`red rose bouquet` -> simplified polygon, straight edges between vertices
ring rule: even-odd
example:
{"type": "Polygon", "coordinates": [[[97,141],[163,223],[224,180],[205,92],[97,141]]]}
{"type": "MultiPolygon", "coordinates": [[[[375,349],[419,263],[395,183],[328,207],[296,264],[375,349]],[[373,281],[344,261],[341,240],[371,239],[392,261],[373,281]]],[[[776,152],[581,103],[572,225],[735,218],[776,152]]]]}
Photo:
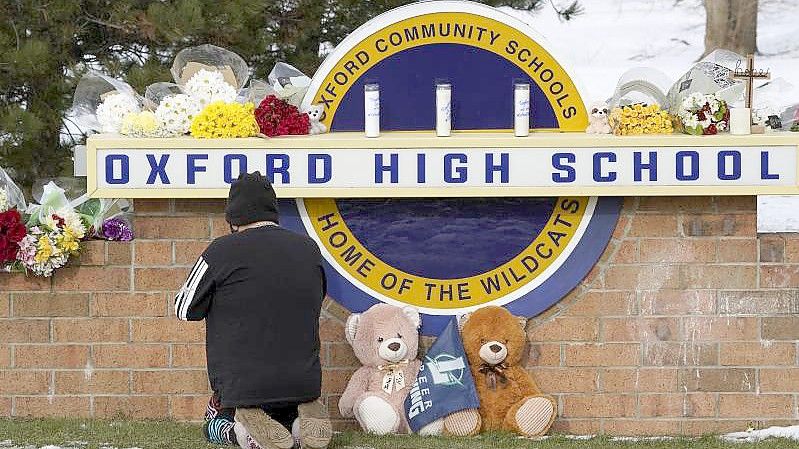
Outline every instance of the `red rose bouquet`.
{"type": "Polygon", "coordinates": [[[310,125],[310,120],[308,115],[299,111],[297,107],[288,103],[274,95],[270,95],[262,100],[255,112],[256,121],[262,133],[270,137],[282,135],[304,135],[309,133],[310,125]]]}
{"type": "Polygon", "coordinates": [[[9,264],[16,261],[18,252],[20,247],[19,242],[25,237],[27,232],[20,213],[15,209],[11,209],[0,213],[0,268],[4,268],[9,264]]]}

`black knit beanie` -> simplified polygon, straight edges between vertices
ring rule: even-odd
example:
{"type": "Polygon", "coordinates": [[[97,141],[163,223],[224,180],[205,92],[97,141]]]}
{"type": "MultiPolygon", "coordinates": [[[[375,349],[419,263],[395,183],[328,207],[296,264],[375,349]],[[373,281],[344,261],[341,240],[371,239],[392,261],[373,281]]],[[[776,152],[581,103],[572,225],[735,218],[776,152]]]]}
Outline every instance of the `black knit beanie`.
{"type": "Polygon", "coordinates": [[[242,173],[237,180],[232,182],[225,211],[226,221],[232,225],[240,226],[261,221],[269,221],[278,222],[278,212],[276,195],[269,180],[257,171],[253,173],[242,173]]]}

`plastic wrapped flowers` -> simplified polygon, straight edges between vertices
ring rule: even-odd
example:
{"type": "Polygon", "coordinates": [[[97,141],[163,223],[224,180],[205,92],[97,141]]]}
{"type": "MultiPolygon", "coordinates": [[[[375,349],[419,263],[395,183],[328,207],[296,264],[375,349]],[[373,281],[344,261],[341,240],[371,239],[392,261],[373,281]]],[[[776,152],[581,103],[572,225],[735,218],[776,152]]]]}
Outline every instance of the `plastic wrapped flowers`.
{"type": "Polygon", "coordinates": [[[79,127],[99,132],[116,133],[135,138],[193,136],[199,138],[232,138],[237,137],[293,135],[326,132],[326,128],[319,122],[318,106],[312,106],[309,111],[300,111],[297,106],[309,87],[310,79],[295,68],[285,63],[278,63],[269,75],[269,81],[250,80],[250,70],[243,58],[231,51],[210,44],[182,49],[175,57],[171,70],[175,82],[157,82],[148,86],[142,99],[125,83],[94,72],[89,73],[83,77],[76,91],[73,106],[73,115],[79,127]]]}
{"type": "Polygon", "coordinates": [[[260,129],[260,132],[269,137],[281,135],[303,135],[309,133],[310,121],[308,114],[300,113],[297,107],[274,95],[269,95],[262,100],[255,112],[255,118],[260,129]]]}
{"type": "Polygon", "coordinates": [[[129,115],[137,113],[141,110],[137,101],[130,96],[119,93],[113,93],[106,98],[99,105],[96,110],[97,118],[103,132],[120,132],[125,118],[129,115]]]}
{"type": "Polygon", "coordinates": [[[82,77],[75,91],[72,109],[73,121],[83,128],[99,132],[118,133],[121,127],[122,121],[127,114],[141,112],[141,99],[128,84],[104,75],[94,72],[89,72],[82,77]]]}
{"type": "MultiPolygon", "coordinates": [[[[0,211],[0,271],[19,271],[47,277],[66,264],[72,256],[79,254],[82,241],[94,237],[110,240],[133,240],[133,231],[124,215],[131,210],[128,200],[89,199],[84,195],[70,201],[65,191],[53,182],[44,185],[38,202],[27,206],[16,197],[15,185],[8,179],[5,183],[0,182],[0,197],[3,207],[0,211]]],[[[6,173],[0,168],[0,180],[7,179],[6,173]]]]}
{"type": "Polygon", "coordinates": [[[85,237],[86,230],[79,216],[73,210],[65,209],[57,213],[50,214],[44,222],[30,228],[27,235],[23,238],[19,245],[19,260],[26,269],[39,276],[51,276],[55,269],[63,267],[71,256],[79,254],[80,250],[79,241],[85,237]]]}
{"type": "Polygon", "coordinates": [[[26,237],[27,231],[21,215],[16,208],[0,211],[0,267],[7,271],[11,265],[17,263],[17,257],[20,247],[20,243],[26,237]]]}
{"type": "Polygon", "coordinates": [[[21,214],[18,209],[24,210],[26,206],[21,191],[2,168],[0,168],[0,270],[9,271],[13,266],[18,265],[17,258],[20,243],[26,235],[27,231],[21,214]]]}

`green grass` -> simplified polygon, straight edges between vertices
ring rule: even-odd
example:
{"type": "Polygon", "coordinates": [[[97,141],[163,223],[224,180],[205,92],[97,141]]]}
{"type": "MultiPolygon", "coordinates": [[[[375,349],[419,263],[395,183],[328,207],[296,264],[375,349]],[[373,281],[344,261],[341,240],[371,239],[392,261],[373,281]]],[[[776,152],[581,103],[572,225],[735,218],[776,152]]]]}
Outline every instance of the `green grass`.
{"type": "MultiPolygon", "coordinates": [[[[112,421],[69,419],[0,419],[0,441],[11,440],[15,446],[36,445],[43,446],[48,444],[93,449],[109,446],[120,448],[165,449],[207,449],[220,447],[205,443],[199,425],[162,421],[112,421]]],[[[376,437],[354,432],[348,432],[336,435],[331,449],[357,448],[363,449],[572,449],[793,449],[799,446],[796,441],[772,440],[750,444],[726,443],[715,437],[705,437],[701,439],[679,439],[663,441],[644,440],[635,442],[617,441],[607,438],[596,438],[589,440],[574,440],[558,436],[539,441],[522,439],[506,434],[492,434],[475,438],[463,439],[412,436],[376,437]]]]}
{"type": "Polygon", "coordinates": [[[0,423],[0,440],[11,440],[15,446],[24,446],[30,444],[39,446],[54,445],[94,449],[106,446],[121,448],[139,447],[145,449],[201,449],[219,447],[207,444],[198,425],[179,423],[171,421],[113,421],[70,419],[2,419],[0,423]],[[84,442],[88,445],[79,445],[74,442],[84,442]]]}

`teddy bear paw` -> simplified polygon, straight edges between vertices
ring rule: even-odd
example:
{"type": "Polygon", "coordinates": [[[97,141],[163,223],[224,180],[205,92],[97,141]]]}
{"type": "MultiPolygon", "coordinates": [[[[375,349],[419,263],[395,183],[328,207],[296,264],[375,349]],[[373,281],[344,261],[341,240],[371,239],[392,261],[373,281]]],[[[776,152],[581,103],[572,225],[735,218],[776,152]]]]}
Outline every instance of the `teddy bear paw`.
{"type": "Polygon", "coordinates": [[[482,422],[479,412],[475,409],[466,409],[448,415],[444,420],[444,431],[446,435],[459,436],[472,436],[478,434],[481,428],[482,422]]]}
{"type": "Polygon", "coordinates": [[[437,436],[442,434],[444,427],[444,421],[442,417],[426,425],[419,429],[418,434],[422,436],[437,436]]]}
{"type": "Polygon", "coordinates": [[[362,427],[366,432],[378,435],[384,435],[394,433],[398,431],[400,421],[399,416],[392,406],[388,402],[381,398],[376,396],[370,396],[363,399],[357,407],[356,417],[362,427]]]}
{"type": "Polygon", "coordinates": [[[539,436],[545,434],[549,429],[554,419],[555,413],[555,405],[551,399],[544,397],[533,397],[526,400],[515,413],[515,421],[518,428],[521,433],[526,436],[539,436]]]}

